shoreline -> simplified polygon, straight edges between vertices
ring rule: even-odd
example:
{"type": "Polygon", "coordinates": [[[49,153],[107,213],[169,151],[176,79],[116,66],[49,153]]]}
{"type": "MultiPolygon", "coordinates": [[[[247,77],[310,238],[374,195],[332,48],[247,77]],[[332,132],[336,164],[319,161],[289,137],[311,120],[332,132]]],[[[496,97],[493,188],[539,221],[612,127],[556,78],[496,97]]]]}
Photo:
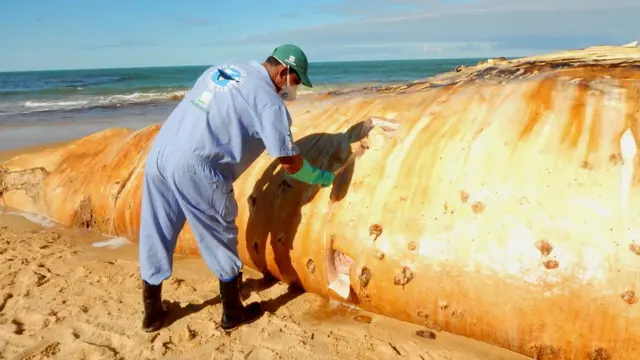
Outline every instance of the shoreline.
{"type": "MultiPolygon", "coordinates": [[[[91,118],[105,115],[116,116],[120,113],[128,114],[153,112],[153,109],[159,109],[164,112],[175,107],[192,88],[187,87],[179,90],[171,88],[165,89],[160,88],[154,92],[131,92],[126,89],[121,89],[121,93],[116,92],[104,95],[94,94],[81,94],[71,95],[61,94],[56,97],[48,98],[39,98],[37,94],[23,94],[10,96],[0,103],[0,127],[4,124],[21,123],[24,118],[39,120],[55,117],[70,118],[86,117],[91,118]]],[[[350,90],[394,84],[398,81],[367,81],[365,82],[340,82],[316,85],[313,89],[299,88],[298,97],[320,95],[336,91],[350,90]]]]}
{"type": "MultiPolygon", "coordinates": [[[[21,115],[0,116],[0,152],[54,143],[66,142],[83,137],[96,132],[110,128],[121,127],[137,130],[147,126],[164,122],[178,104],[180,100],[169,100],[161,103],[149,104],[140,104],[104,109],[78,109],[62,111],[39,112],[21,115]]],[[[307,101],[334,91],[360,91],[368,88],[357,84],[351,84],[331,91],[313,92],[299,95],[299,100],[307,101]]]]}
{"type": "Polygon", "coordinates": [[[164,121],[164,119],[150,118],[138,118],[122,117],[78,123],[62,122],[53,121],[49,123],[37,124],[28,124],[12,127],[5,126],[5,127],[0,126],[0,159],[6,159],[6,152],[14,152],[19,150],[30,151],[34,148],[52,146],[57,144],[66,143],[105,129],[119,127],[129,128],[135,130],[164,121]]]}
{"type": "MultiPolygon", "coordinates": [[[[164,122],[178,104],[179,101],[169,101],[159,104],[127,106],[120,108],[112,108],[104,111],[78,110],[47,112],[22,115],[15,115],[6,117],[0,116],[0,152],[71,141],[108,128],[120,127],[138,130],[147,126],[164,122]]],[[[298,101],[309,101],[329,95],[334,91],[348,93],[371,90],[367,87],[353,85],[330,91],[307,93],[300,95],[298,101]]],[[[295,106],[295,103],[289,105],[295,106]]]]}
{"type": "MultiPolygon", "coordinates": [[[[176,93],[186,93],[191,87],[179,88],[165,84],[147,92],[143,91],[131,93],[134,89],[124,87],[112,93],[106,93],[101,96],[90,92],[86,94],[73,93],[68,96],[62,93],[53,97],[39,98],[38,92],[11,95],[0,103],[0,151],[75,139],[112,127],[124,127],[136,130],[149,125],[164,122],[182,98],[176,93]]],[[[407,60],[408,63],[419,62],[413,68],[401,71],[396,75],[385,78],[386,74],[381,68],[395,62],[375,61],[368,62],[374,67],[355,71],[373,71],[374,76],[353,77],[344,69],[319,69],[324,81],[317,84],[311,89],[303,87],[299,89],[299,100],[311,101],[333,95],[367,93],[391,86],[411,85],[428,81],[444,74],[454,73],[461,64],[465,66],[477,66],[483,59],[432,59],[428,60],[407,60]]],[[[330,65],[340,65],[340,63],[326,63],[330,65]]]]}

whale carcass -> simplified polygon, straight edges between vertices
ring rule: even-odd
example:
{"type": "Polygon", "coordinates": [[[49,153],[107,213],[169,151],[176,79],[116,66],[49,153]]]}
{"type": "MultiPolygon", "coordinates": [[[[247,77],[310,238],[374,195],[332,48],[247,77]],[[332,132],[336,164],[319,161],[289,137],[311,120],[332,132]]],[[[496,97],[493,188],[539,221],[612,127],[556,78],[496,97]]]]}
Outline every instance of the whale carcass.
{"type": "MultiPolygon", "coordinates": [[[[417,82],[306,96],[291,104],[295,138],[305,156],[318,167],[340,171],[333,188],[310,186],[287,178],[276,162],[265,153],[234,184],[239,206],[239,252],[246,265],[323,296],[341,299],[367,310],[473,338],[542,359],[637,359],[640,353],[640,197],[637,150],[640,139],[640,48],[604,46],[511,60],[492,61],[417,82]],[[392,131],[374,123],[375,117],[390,119],[392,131]]],[[[160,125],[136,130],[114,128],[98,132],[67,144],[14,157],[0,167],[0,192],[8,206],[49,216],[65,224],[90,228],[136,241],[138,236],[142,177],[146,153],[160,125]]],[[[197,257],[198,249],[187,224],[179,237],[177,253],[197,257]]]]}

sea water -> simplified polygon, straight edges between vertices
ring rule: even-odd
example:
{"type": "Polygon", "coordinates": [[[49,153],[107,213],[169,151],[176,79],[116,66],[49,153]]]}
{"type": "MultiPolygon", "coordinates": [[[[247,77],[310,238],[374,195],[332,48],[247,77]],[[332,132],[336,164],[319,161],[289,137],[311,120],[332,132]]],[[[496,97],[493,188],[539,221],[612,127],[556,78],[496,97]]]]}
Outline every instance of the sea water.
{"type": "MultiPolygon", "coordinates": [[[[111,109],[145,104],[150,105],[176,101],[190,88],[207,66],[190,66],[188,67],[167,67],[45,71],[0,73],[0,124],[18,115],[47,112],[65,111],[85,109],[111,109]]],[[[440,73],[454,70],[457,65],[473,65],[482,59],[446,59],[444,60],[417,60],[311,63],[309,73],[314,85],[312,89],[300,88],[301,93],[310,91],[321,92],[346,86],[381,84],[417,80],[440,73]]]]}
{"type": "MultiPolygon", "coordinates": [[[[181,98],[208,66],[190,66],[186,67],[167,67],[13,72],[0,73],[0,150],[32,145],[45,142],[63,141],[82,136],[108,127],[121,126],[137,129],[153,123],[163,122],[181,98]]],[[[380,85],[418,80],[453,70],[459,65],[473,65],[484,59],[445,59],[439,60],[370,61],[310,63],[309,74],[314,84],[312,89],[300,87],[299,94],[327,91],[337,89],[380,85]]]]}

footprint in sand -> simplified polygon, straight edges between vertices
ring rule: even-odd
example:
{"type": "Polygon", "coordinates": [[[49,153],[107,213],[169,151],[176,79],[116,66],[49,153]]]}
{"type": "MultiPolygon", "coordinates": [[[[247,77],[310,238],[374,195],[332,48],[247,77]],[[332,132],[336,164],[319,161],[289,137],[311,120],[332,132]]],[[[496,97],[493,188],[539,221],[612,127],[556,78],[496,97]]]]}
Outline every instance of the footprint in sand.
{"type": "Polygon", "coordinates": [[[2,301],[0,303],[0,312],[2,312],[6,306],[6,305],[11,298],[13,298],[13,294],[11,293],[7,293],[2,297],[2,301]]]}
{"type": "Polygon", "coordinates": [[[36,279],[35,283],[36,287],[40,287],[46,284],[50,281],[50,277],[47,276],[35,271],[32,272],[36,275],[36,279]]]}
{"type": "Polygon", "coordinates": [[[16,319],[12,319],[11,324],[15,327],[13,331],[14,334],[21,335],[23,334],[25,330],[24,328],[24,324],[18,320],[16,319]]]}

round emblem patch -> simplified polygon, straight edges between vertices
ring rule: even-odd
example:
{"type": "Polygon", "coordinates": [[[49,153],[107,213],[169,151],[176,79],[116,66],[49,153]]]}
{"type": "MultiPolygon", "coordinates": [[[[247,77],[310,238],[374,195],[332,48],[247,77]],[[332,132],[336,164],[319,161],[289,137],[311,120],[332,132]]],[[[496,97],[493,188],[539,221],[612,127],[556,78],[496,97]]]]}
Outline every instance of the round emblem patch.
{"type": "Polygon", "coordinates": [[[236,66],[232,65],[225,65],[213,68],[210,72],[208,76],[208,86],[216,91],[226,91],[241,84],[243,81],[246,74],[245,70],[236,66]]]}

